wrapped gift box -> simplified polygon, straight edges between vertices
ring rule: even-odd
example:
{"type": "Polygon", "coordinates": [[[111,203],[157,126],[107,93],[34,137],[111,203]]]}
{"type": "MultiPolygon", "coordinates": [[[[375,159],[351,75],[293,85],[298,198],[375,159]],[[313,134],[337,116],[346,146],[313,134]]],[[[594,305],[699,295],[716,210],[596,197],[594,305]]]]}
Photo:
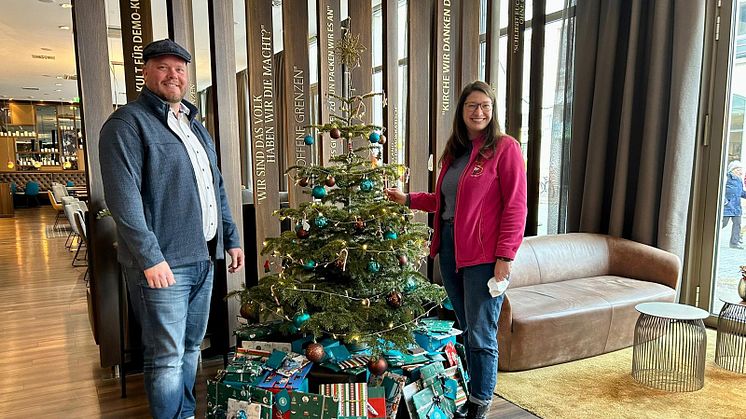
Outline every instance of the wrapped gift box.
{"type": "Polygon", "coordinates": [[[293,392],[290,398],[290,419],[336,419],[339,415],[339,407],[337,401],[331,397],[322,395],[302,392],[293,392]]]}
{"type": "Polygon", "coordinates": [[[322,384],[320,387],[320,394],[327,396],[331,396],[338,400],[339,406],[339,417],[350,419],[362,419],[367,418],[367,383],[342,383],[340,384],[322,384]]]}
{"type": "Polygon", "coordinates": [[[368,386],[367,392],[368,396],[367,408],[368,418],[387,418],[387,405],[385,396],[386,392],[384,387],[374,387],[368,386]]]}
{"type": "MultiPolygon", "coordinates": [[[[259,419],[271,419],[272,413],[273,394],[271,392],[250,386],[236,386],[212,380],[208,380],[207,387],[207,418],[223,418],[228,415],[229,405],[229,400],[248,402],[241,404],[232,403],[234,407],[239,406],[245,407],[249,404],[259,405],[259,419]]],[[[250,409],[254,413],[257,409],[254,407],[250,409]]]]}
{"type": "Polygon", "coordinates": [[[445,397],[443,387],[437,382],[431,385],[426,386],[412,396],[412,401],[415,412],[415,417],[419,419],[445,419],[453,417],[455,410],[455,405],[452,399],[445,397]]]}
{"type": "Polygon", "coordinates": [[[393,372],[389,370],[378,376],[372,375],[368,383],[369,387],[383,387],[385,392],[386,406],[386,413],[387,419],[395,419],[402,399],[402,393],[407,380],[405,376],[393,372]]]}
{"type": "Polygon", "coordinates": [[[266,371],[262,377],[256,382],[256,386],[261,388],[278,391],[282,389],[301,391],[308,391],[308,381],[306,380],[306,376],[312,367],[313,363],[309,363],[295,373],[288,377],[284,376],[273,371],[266,371]]]}

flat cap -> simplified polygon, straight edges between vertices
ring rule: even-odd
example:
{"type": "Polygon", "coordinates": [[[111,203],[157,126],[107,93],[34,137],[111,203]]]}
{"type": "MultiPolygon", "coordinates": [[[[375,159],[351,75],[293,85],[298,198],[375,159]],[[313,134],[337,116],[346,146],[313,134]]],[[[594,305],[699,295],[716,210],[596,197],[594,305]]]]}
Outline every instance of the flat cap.
{"type": "Polygon", "coordinates": [[[147,45],[143,50],[143,59],[145,63],[151,58],[164,55],[171,55],[176,56],[184,60],[188,63],[191,62],[191,54],[185,49],[175,42],[170,39],[164,39],[162,40],[154,41],[147,45]]]}

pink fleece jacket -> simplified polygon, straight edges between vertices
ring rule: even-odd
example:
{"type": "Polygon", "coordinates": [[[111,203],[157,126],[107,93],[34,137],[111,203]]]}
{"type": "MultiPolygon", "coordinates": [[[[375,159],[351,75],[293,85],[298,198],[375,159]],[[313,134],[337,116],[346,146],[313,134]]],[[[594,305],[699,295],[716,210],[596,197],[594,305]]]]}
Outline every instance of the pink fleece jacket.
{"type": "MultiPolygon", "coordinates": [[[[454,235],[457,269],[464,267],[495,262],[498,257],[514,258],[523,238],[527,212],[527,191],[525,167],[519,143],[510,136],[503,136],[498,142],[495,152],[492,156],[479,156],[479,150],[484,141],[483,136],[473,140],[473,146],[469,161],[458,182],[454,220],[454,235]]],[[[441,214],[441,184],[450,162],[444,162],[437,181],[435,193],[410,193],[410,208],[441,214]]],[[[431,257],[436,256],[440,245],[441,216],[436,216],[434,222],[434,232],[430,252],[431,257]]]]}

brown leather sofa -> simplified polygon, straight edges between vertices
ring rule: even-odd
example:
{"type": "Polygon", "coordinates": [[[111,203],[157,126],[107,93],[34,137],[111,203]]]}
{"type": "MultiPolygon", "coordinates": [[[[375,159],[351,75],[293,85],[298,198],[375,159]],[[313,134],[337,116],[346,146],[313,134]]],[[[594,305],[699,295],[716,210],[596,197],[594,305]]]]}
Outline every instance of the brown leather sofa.
{"type": "Polygon", "coordinates": [[[672,302],[675,298],[680,269],[679,258],[668,252],[628,240],[601,235],[584,233],[571,233],[560,235],[531,237],[524,240],[513,263],[510,286],[507,290],[499,321],[499,369],[505,371],[520,371],[594,356],[633,345],[634,326],[639,314],[634,307],[641,302],[659,301],[672,302]]]}

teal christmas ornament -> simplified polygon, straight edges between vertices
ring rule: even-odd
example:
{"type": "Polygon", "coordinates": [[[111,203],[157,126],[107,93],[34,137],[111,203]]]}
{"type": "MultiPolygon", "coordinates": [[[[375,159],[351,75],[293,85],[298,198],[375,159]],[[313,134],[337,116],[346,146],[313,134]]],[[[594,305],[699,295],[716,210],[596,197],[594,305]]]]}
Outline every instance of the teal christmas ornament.
{"type": "Polygon", "coordinates": [[[315,268],[316,267],[316,263],[314,260],[310,259],[308,259],[303,265],[303,267],[307,270],[311,270],[315,268]]]}
{"type": "Polygon", "coordinates": [[[361,180],[360,187],[361,191],[368,192],[372,190],[374,185],[374,182],[370,179],[365,179],[361,180]]]}
{"type": "Polygon", "coordinates": [[[304,143],[309,146],[314,144],[315,141],[313,136],[311,135],[306,135],[304,138],[304,143]]]}
{"type": "Polygon", "coordinates": [[[311,318],[310,314],[304,312],[299,314],[294,317],[293,322],[294,325],[299,328],[306,322],[311,318]]]}
{"type": "Polygon", "coordinates": [[[450,300],[451,299],[447,297],[443,302],[442,304],[444,308],[445,308],[452,311],[454,310],[453,306],[450,300]]]}
{"type": "Polygon", "coordinates": [[[373,131],[369,136],[369,141],[372,143],[378,143],[381,137],[380,133],[373,131]]]}
{"type": "Polygon", "coordinates": [[[404,289],[405,292],[408,293],[414,292],[417,288],[417,282],[414,277],[410,277],[405,284],[404,289]]]}
{"type": "Polygon", "coordinates": [[[380,264],[377,262],[373,260],[370,260],[368,264],[368,271],[372,273],[376,273],[380,271],[380,264]]]}
{"type": "Polygon", "coordinates": [[[326,196],[327,192],[324,186],[320,185],[318,185],[313,188],[312,192],[312,196],[315,198],[320,199],[326,196]]]}
{"type": "Polygon", "coordinates": [[[326,226],[328,221],[327,221],[326,217],[322,216],[319,216],[315,218],[314,223],[317,228],[322,228],[326,226]]]}
{"type": "Polygon", "coordinates": [[[398,236],[396,232],[391,230],[389,230],[384,233],[384,238],[387,240],[393,240],[397,239],[398,236]]]}

